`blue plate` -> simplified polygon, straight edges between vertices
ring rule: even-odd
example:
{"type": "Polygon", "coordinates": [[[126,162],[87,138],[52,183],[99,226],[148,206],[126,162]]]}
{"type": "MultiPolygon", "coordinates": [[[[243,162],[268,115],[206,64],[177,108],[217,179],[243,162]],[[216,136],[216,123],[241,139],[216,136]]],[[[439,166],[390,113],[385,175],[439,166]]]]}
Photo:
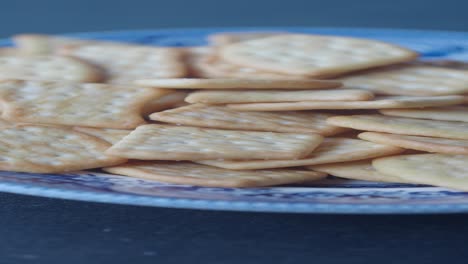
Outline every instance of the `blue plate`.
{"type": "MultiPolygon", "coordinates": [[[[364,182],[330,178],[306,187],[302,186],[290,186],[246,189],[224,188],[210,188],[160,183],[156,182],[95,172],[79,172],[63,174],[40,174],[0,172],[0,191],[48,197],[99,202],[164,207],[221,210],[276,212],[307,213],[354,213],[377,214],[404,213],[447,213],[468,212],[468,193],[440,188],[426,186],[364,182]]],[[[211,33],[222,31],[286,31],[371,38],[398,44],[415,50],[421,53],[425,59],[451,59],[468,61],[468,34],[459,32],[360,29],[328,28],[221,28],[216,29],[147,30],[141,31],[125,31],[71,34],[79,37],[96,39],[113,40],[152,45],[175,46],[187,46],[206,45],[206,36],[211,33]]],[[[0,41],[0,46],[10,45],[9,40],[0,41]]]]}

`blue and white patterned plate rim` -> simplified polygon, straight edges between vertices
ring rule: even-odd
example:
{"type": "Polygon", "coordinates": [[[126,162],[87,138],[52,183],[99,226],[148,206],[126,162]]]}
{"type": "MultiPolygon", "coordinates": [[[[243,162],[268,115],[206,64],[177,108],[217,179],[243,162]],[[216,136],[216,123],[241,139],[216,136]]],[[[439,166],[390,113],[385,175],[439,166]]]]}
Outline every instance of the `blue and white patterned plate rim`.
{"type": "MultiPolygon", "coordinates": [[[[296,213],[336,213],[383,214],[403,213],[407,214],[424,213],[455,213],[468,212],[468,193],[432,187],[379,184],[361,182],[342,184],[333,179],[320,185],[305,188],[287,187],[249,189],[209,188],[155,183],[143,180],[92,172],[80,172],[61,175],[46,175],[0,172],[0,191],[20,194],[85,201],[134,205],[180,208],[241,211],[296,213]]],[[[459,32],[388,29],[350,28],[256,27],[248,28],[213,28],[113,31],[66,34],[88,38],[98,38],[159,45],[180,46],[201,45],[205,43],[204,38],[208,33],[234,31],[286,31],[374,38],[398,43],[412,48],[422,53],[425,59],[442,58],[468,61],[468,33],[459,32]]],[[[10,40],[0,40],[0,46],[10,45],[10,40]]]]}

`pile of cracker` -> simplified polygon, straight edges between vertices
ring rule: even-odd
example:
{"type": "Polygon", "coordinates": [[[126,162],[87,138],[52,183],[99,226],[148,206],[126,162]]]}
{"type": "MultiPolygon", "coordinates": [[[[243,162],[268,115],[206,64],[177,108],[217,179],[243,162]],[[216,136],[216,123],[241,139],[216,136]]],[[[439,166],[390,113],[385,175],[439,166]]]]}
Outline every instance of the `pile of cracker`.
{"type": "Polygon", "coordinates": [[[330,175],[349,179],[434,185],[468,191],[468,117],[467,113],[468,69],[465,63],[441,61],[421,62],[416,52],[391,44],[369,39],[276,32],[238,32],[209,35],[207,47],[160,47],[42,35],[18,35],[13,37],[14,47],[0,48],[0,170],[39,173],[56,173],[97,168],[110,173],[164,182],[215,187],[252,187],[291,184],[307,184],[330,175]]]}

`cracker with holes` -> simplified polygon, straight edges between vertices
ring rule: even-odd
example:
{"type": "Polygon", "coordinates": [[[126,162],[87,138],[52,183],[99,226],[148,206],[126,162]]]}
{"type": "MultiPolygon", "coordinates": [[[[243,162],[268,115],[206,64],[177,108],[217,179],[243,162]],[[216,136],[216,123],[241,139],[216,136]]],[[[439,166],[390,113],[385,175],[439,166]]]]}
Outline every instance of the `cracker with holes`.
{"type": "Polygon", "coordinates": [[[126,164],[105,168],[102,170],[112,173],[150,180],[179,184],[213,187],[254,187],[269,186],[313,181],[325,178],[326,174],[321,172],[310,171],[297,169],[290,169],[239,171],[235,171],[198,164],[190,162],[152,161],[140,162],[130,162],[126,164]]]}
{"type": "Polygon", "coordinates": [[[259,132],[224,130],[150,124],[140,126],[119,142],[111,147],[107,152],[109,154],[133,159],[150,160],[196,160],[219,159],[294,159],[306,156],[321,143],[323,139],[321,135],[313,134],[259,132]]]}
{"type": "Polygon", "coordinates": [[[208,39],[209,43],[215,46],[221,46],[239,42],[250,40],[257,39],[274,36],[281,34],[286,34],[283,32],[224,32],[220,33],[215,33],[208,36],[208,39]]]}
{"type": "Polygon", "coordinates": [[[376,159],[372,163],[373,167],[379,172],[388,175],[398,177],[411,182],[451,188],[459,190],[468,191],[468,167],[466,166],[468,163],[468,155],[430,154],[418,154],[416,155],[403,155],[376,159]]]}
{"type": "Polygon", "coordinates": [[[317,133],[325,136],[334,135],[345,131],[346,129],[328,125],[325,120],[333,115],[324,113],[300,112],[267,113],[259,112],[240,112],[221,106],[211,106],[195,104],[152,114],[150,116],[151,120],[182,125],[206,127],[239,130],[267,131],[274,132],[307,133],[317,133]]]}
{"type": "Polygon", "coordinates": [[[406,95],[419,96],[424,95],[429,96],[446,95],[450,95],[468,93],[468,71],[436,67],[413,65],[405,65],[407,66],[394,67],[386,69],[371,71],[350,76],[345,77],[340,79],[347,87],[368,90],[378,94],[397,95],[406,95]]]}
{"type": "Polygon", "coordinates": [[[230,63],[252,67],[262,70],[295,75],[305,75],[315,77],[330,77],[353,71],[414,60],[418,56],[415,52],[390,44],[372,40],[343,37],[297,34],[286,34],[235,43],[221,47],[219,53],[222,58],[230,63]]]}
{"type": "Polygon", "coordinates": [[[86,83],[73,83],[37,81],[5,80],[0,82],[0,100],[3,105],[2,117],[8,121],[19,122],[51,124],[126,129],[134,128],[145,122],[140,113],[147,102],[163,96],[168,91],[134,87],[121,87],[104,84],[86,83]]]}
{"type": "Polygon", "coordinates": [[[46,55],[42,56],[31,56],[12,55],[8,56],[0,56],[0,79],[16,79],[39,80],[52,80],[59,81],[82,82],[98,82],[102,80],[104,76],[102,71],[98,68],[88,63],[74,58],[63,56],[46,55]]]}
{"type": "Polygon", "coordinates": [[[424,108],[422,109],[393,109],[381,110],[380,113],[390,116],[395,116],[426,119],[437,120],[453,121],[468,122],[468,106],[452,106],[450,107],[424,108]]]}
{"type": "Polygon", "coordinates": [[[224,160],[217,160],[197,161],[197,163],[235,170],[246,170],[261,169],[278,168],[304,166],[351,161],[367,159],[401,153],[404,149],[397,147],[380,144],[378,144],[357,139],[339,138],[325,138],[322,144],[307,156],[301,159],[289,160],[254,160],[246,161],[224,160]]]}
{"type": "Polygon", "coordinates": [[[0,170],[4,170],[24,172],[43,173],[63,172],[95,168],[116,165],[124,163],[126,159],[104,154],[105,150],[109,148],[110,144],[97,138],[78,132],[68,128],[49,126],[31,125],[19,125],[0,129],[0,170]]]}
{"type": "Polygon", "coordinates": [[[74,127],[73,129],[80,132],[96,137],[110,143],[110,144],[114,144],[118,142],[128,135],[132,130],[118,129],[101,128],[85,127],[74,127]]]}
{"type": "Polygon", "coordinates": [[[402,183],[406,182],[406,181],[396,176],[392,176],[383,174],[378,172],[372,165],[371,160],[365,160],[361,161],[356,161],[340,163],[325,164],[312,166],[309,166],[306,168],[316,171],[324,172],[330,175],[347,179],[358,180],[379,182],[402,183]]]}
{"type": "Polygon", "coordinates": [[[305,89],[323,89],[340,87],[342,84],[336,81],[318,80],[287,80],[251,79],[203,79],[189,78],[167,79],[163,79],[143,79],[135,82],[136,85],[158,88],[177,89],[305,89]]]}
{"type": "Polygon", "coordinates": [[[437,153],[453,154],[468,155],[468,140],[453,139],[449,139],[432,137],[428,137],[414,136],[393,134],[373,132],[365,132],[358,135],[359,138],[377,143],[378,143],[396,146],[408,149],[412,149],[421,151],[437,153]]]}
{"type": "Polygon", "coordinates": [[[183,51],[175,48],[157,47],[107,43],[94,43],[96,44],[72,45],[63,48],[60,53],[80,58],[105,69],[106,75],[106,82],[114,84],[131,84],[136,80],[146,78],[175,78],[184,77],[187,72],[182,59],[183,51]]]}
{"type": "Polygon", "coordinates": [[[310,101],[288,102],[257,103],[227,104],[229,108],[245,111],[283,111],[306,110],[311,110],[326,109],[330,110],[347,109],[382,109],[405,108],[414,108],[456,105],[462,103],[464,99],[463,96],[453,95],[451,96],[427,96],[423,97],[399,96],[385,96],[377,97],[373,100],[363,101],[310,101]]]}
{"type": "Polygon", "coordinates": [[[253,90],[227,91],[219,90],[197,91],[192,93],[187,96],[186,101],[190,103],[217,104],[244,103],[282,102],[315,101],[361,101],[370,100],[374,97],[372,93],[362,90],[340,89],[334,89],[330,90],[292,90],[288,91],[280,90],[253,90]]]}
{"type": "Polygon", "coordinates": [[[397,134],[421,136],[445,138],[450,139],[468,139],[468,123],[464,122],[441,121],[418,119],[399,117],[392,117],[380,115],[351,115],[349,116],[336,116],[328,118],[327,122],[332,125],[374,132],[381,132],[397,134]]]}

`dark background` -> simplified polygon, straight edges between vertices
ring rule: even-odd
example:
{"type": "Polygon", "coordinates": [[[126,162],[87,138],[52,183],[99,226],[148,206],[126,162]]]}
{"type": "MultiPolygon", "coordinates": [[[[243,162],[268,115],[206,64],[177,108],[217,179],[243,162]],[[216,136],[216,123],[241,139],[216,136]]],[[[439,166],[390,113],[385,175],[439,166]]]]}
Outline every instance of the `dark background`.
{"type": "Polygon", "coordinates": [[[20,32],[60,33],[69,32],[126,29],[141,29],[175,27],[265,26],[317,26],[350,27],[377,27],[433,29],[466,31],[468,27],[467,11],[468,1],[464,0],[305,0],[238,0],[232,1],[212,0],[84,0],[2,0],[0,12],[0,37],[20,32]]]}
{"type": "MultiPolygon", "coordinates": [[[[0,264],[33,263],[114,263],[321,263],[441,263],[449,260],[454,263],[466,263],[467,252],[468,215],[371,216],[351,215],[309,215],[221,212],[138,207],[68,201],[0,193],[0,264]]],[[[57,33],[125,29],[146,29],[174,27],[269,26],[315,26],[411,28],[468,31],[468,1],[462,0],[394,0],[390,1],[354,0],[326,0],[322,1],[290,0],[185,1],[115,0],[98,1],[94,0],[11,0],[1,1],[0,16],[0,37],[23,32],[57,33]]]]}

